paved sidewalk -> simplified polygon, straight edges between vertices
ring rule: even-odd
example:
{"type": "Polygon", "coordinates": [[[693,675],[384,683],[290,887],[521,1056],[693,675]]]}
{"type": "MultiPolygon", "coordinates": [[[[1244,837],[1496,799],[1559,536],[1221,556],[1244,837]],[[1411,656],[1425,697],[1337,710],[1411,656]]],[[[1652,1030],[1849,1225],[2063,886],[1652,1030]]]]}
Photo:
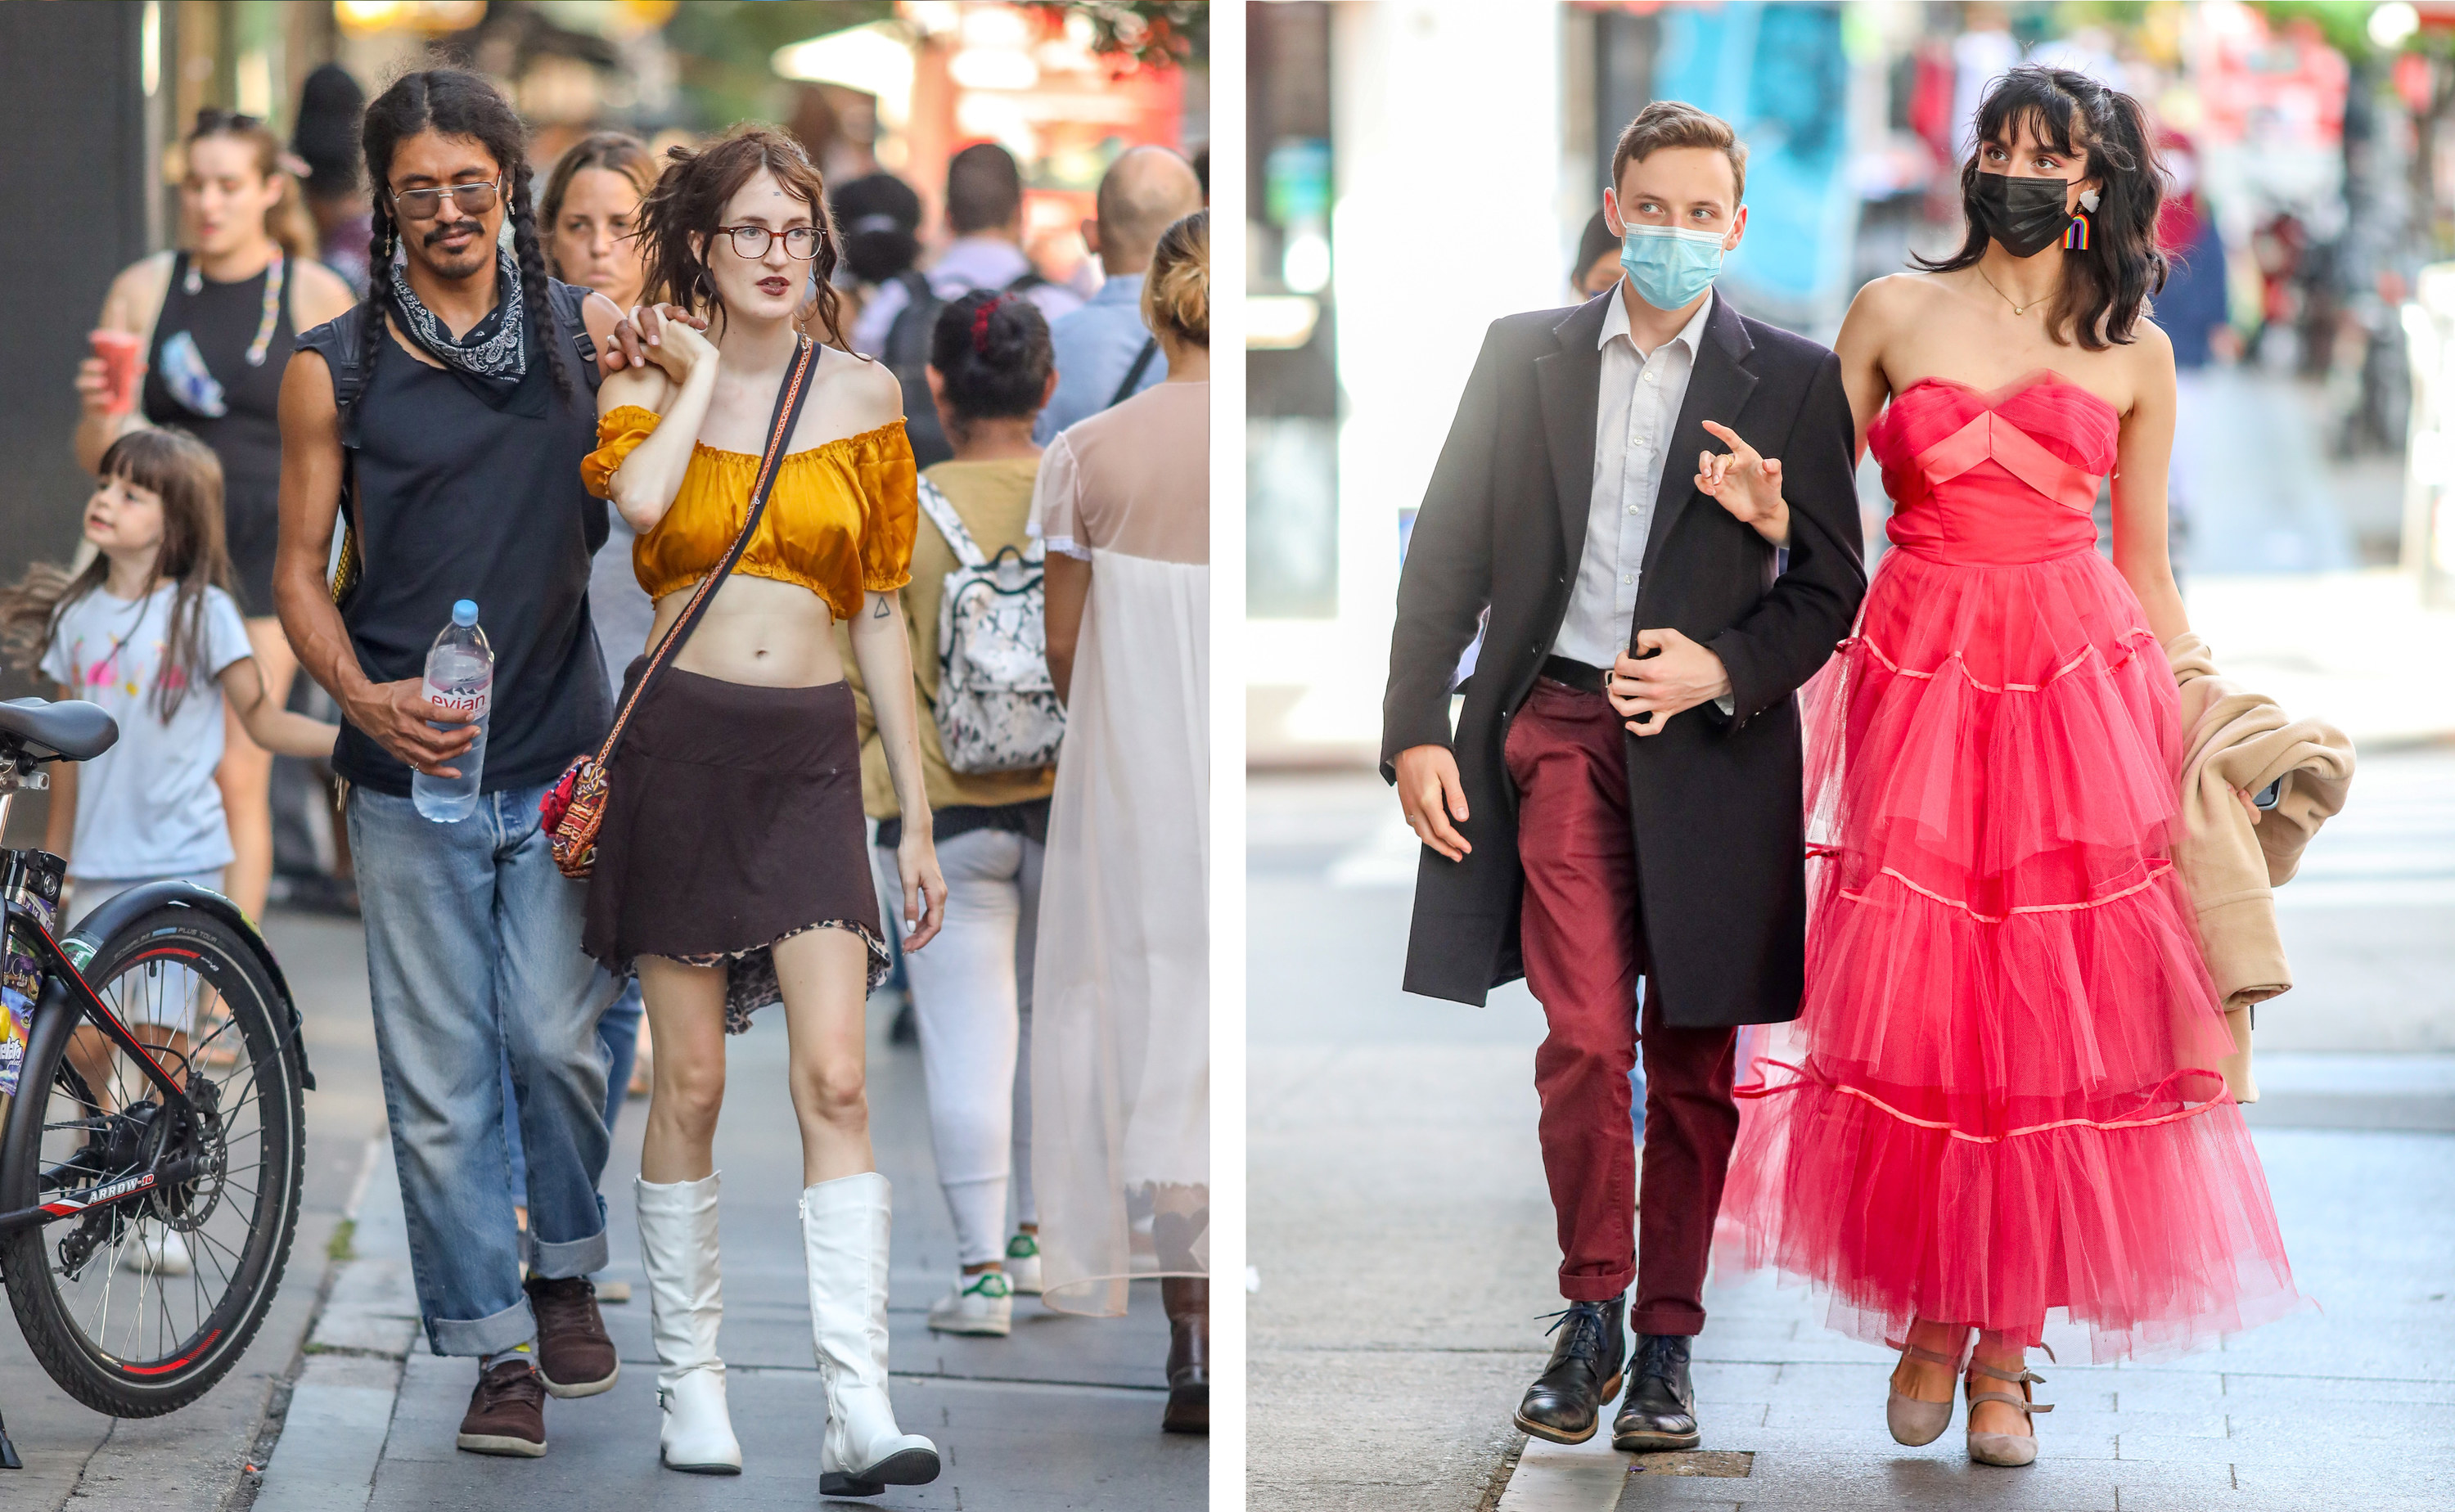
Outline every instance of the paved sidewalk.
{"type": "Polygon", "coordinates": [[[1673,1506],[2403,1509],[2455,1505],[2455,756],[2433,753],[2365,758],[2352,811],[2314,847],[2310,892],[2286,891],[2284,928],[2303,985],[2261,1017],[2262,1104],[2250,1112],[2299,1281],[2320,1308],[2160,1368],[2090,1367],[2084,1340],[2057,1331],[2040,1464],[2019,1473],[1970,1465],[1955,1433],[1921,1450],[1892,1444],[1880,1416],[1890,1356],[1828,1332],[1817,1299],[1760,1278],[1714,1285],[1696,1370],[1707,1453],[1652,1459],[1527,1443],[1508,1417],[1547,1353],[1537,1315],[1555,1309],[1552,1222],[1534,1145],[1531,1066],[1541,1017],[1520,985],[1480,1011],[1405,997],[1396,990],[1413,861],[1386,788],[1370,776],[1256,781],[1251,806],[1249,1245],[1262,1285],[1251,1299],[1248,1486],[1255,1508],[1556,1512],[1673,1506]]]}
{"type": "MultiPolygon", "coordinates": [[[[800,1143],[785,1084],[785,1033],[781,1014],[768,1013],[731,1048],[727,1105],[718,1137],[726,1311],[720,1345],[746,1470],[740,1479],[678,1476],[658,1464],[654,1356],[630,1196],[645,1107],[640,1099],[624,1109],[605,1183],[615,1279],[632,1283],[635,1300],[603,1308],[623,1364],[619,1384],[601,1397],[548,1403],[549,1454],[536,1462],[460,1454],[452,1441],[475,1378],[471,1361],[432,1357],[417,1332],[390,1152],[376,1162],[355,1234],[355,1258],[340,1269],[254,1506],[257,1512],[484,1507],[583,1497],[589,1504],[816,1506],[816,1447],[825,1410],[812,1354],[798,1215],[800,1143]]],[[[952,1229],[933,1178],[917,1051],[884,1042],[884,999],[873,1003],[870,1105],[880,1165],[895,1184],[896,1228],[890,1307],[892,1386],[903,1424],[938,1441],[946,1467],[938,1482],[844,1505],[905,1508],[1121,1509],[1200,1504],[1208,1477],[1206,1441],[1160,1433],[1167,1333],[1155,1283],[1137,1283],[1126,1320],[1071,1319],[1018,1298],[1015,1333],[1005,1341],[942,1338],[925,1329],[925,1312],[954,1273],[952,1229]]]]}
{"type": "MultiPolygon", "coordinates": [[[[301,1218],[281,1288],[261,1331],[230,1374],[197,1403],[160,1419],[115,1421],[93,1412],[64,1395],[26,1350],[12,1315],[0,1312],[0,1407],[27,1468],[0,1473],[0,1507],[55,1512],[73,1500],[78,1512],[217,1512],[245,1488],[246,1466],[257,1459],[266,1415],[281,1408],[327,1273],[327,1247],[354,1195],[368,1132],[382,1121],[359,931],[354,922],[277,913],[267,921],[267,937],[300,999],[308,1051],[320,1089],[305,1094],[308,1138],[301,1218]]],[[[33,844],[11,823],[11,840],[33,844]]]]}

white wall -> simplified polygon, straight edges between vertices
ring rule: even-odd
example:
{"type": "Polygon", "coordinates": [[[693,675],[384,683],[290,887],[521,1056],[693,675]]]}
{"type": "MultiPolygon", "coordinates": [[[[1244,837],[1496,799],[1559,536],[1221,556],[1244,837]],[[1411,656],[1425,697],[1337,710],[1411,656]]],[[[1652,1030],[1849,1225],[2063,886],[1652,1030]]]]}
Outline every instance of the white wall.
{"type": "Polygon", "coordinates": [[[1332,228],[1339,373],[1347,407],[1340,438],[1339,615],[1335,621],[1253,621],[1248,639],[1249,682],[1309,688],[1288,716],[1285,734],[1301,742],[1376,746],[1397,572],[1398,513],[1418,504],[1488,324],[1501,314],[1565,304],[1567,269],[1558,226],[1561,197],[1561,8],[1527,0],[1352,0],[1331,10],[1336,193],[1332,228]]]}

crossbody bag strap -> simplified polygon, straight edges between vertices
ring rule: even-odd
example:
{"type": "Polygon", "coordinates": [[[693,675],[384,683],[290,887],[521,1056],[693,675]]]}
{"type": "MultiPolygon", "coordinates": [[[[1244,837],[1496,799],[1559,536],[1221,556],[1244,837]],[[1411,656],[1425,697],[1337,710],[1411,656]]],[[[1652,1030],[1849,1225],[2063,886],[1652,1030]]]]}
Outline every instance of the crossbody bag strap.
{"type": "Polygon", "coordinates": [[[806,335],[801,341],[797,359],[781,385],[768,440],[748,501],[744,525],[719,564],[703,576],[677,621],[651,653],[648,665],[612,725],[597,758],[600,769],[608,764],[632,714],[687,639],[723,580],[735,568],[759,526],[765,504],[807,393],[809,373],[816,364],[818,348],[806,335]]]}
{"type": "Polygon", "coordinates": [[[1158,353],[1156,337],[1147,337],[1108,402],[1110,408],[1134,395],[1142,379],[1158,353]]]}

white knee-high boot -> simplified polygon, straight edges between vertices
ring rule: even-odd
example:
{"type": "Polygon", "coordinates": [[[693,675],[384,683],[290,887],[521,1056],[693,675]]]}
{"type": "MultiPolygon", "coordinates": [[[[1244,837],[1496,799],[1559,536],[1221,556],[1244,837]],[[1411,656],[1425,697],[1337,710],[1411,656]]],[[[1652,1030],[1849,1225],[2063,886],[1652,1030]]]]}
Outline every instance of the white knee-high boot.
{"type": "Polygon", "coordinates": [[[660,1454],[666,1467],[696,1473],[739,1474],[743,1460],[729,1421],[722,1362],[716,1350],[722,1311],[718,1230],[719,1173],[700,1180],[662,1184],[635,1179],[638,1225],[651,1301],[652,1330],[659,1361],[658,1385],[662,1413],[660,1454]]]}
{"type": "Polygon", "coordinates": [[[821,1454],[822,1496],[877,1496],[889,1484],[923,1484],[937,1479],[940,1455],[929,1438],[900,1432],[887,1389],[887,1302],[891,1189],[884,1176],[872,1172],[820,1182],[803,1190],[801,1204],[817,1361],[825,1391],[827,1418],[821,1454]]]}

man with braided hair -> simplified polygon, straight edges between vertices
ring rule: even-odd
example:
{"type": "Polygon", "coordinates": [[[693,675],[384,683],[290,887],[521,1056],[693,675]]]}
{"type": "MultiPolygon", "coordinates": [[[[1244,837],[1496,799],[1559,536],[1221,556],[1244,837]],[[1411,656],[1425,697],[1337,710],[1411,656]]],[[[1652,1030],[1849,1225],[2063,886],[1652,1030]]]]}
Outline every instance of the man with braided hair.
{"type": "Polygon", "coordinates": [[[610,696],[587,604],[591,555],[609,532],[605,506],[582,488],[579,463],[595,444],[596,348],[611,350],[620,314],[607,300],[547,277],[532,209],[525,127],[495,89],[474,73],[445,69],[405,74],[366,110],[362,137],[373,201],[372,288],[363,305],[300,336],[281,387],[282,473],[275,599],[302,665],[338,701],[347,721],[334,763],[349,783],[350,835],[365,917],[372,1009],[421,1313],[435,1353],[477,1357],[480,1378],[457,1442],[465,1451],[543,1455],[543,1396],[589,1396],[613,1386],[619,1366],[585,1277],[608,1261],[599,1179],[609,1149],[595,1022],[617,987],[579,949],[585,886],[559,875],[539,824],[538,798],[576,755],[598,746],[610,723],[610,696]],[[412,773],[455,777],[479,732],[422,696],[423,656],[459,598],[476,600],[497,658],[478,808],[457,822],[430,822],[412,804],[412,773]],[[530,1232],[519,1234],[507,1186],[499,1061],[508,1053],[527,1159],[530,1232]],[[347,529],[337,593],[326,581],[340,521],[347,529]]]}

